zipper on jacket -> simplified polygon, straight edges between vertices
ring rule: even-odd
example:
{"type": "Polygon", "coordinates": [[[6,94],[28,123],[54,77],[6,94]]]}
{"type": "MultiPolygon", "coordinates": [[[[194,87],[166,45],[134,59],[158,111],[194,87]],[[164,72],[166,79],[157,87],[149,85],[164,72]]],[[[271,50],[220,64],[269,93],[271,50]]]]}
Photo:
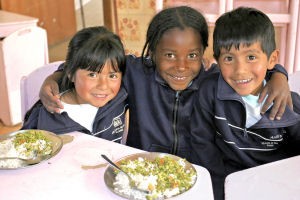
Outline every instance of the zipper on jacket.
{"type": "Polygon", "coordinates": [[[244,128],[243,131],[243,135],[244,137],[248,137],[247,130],[247,128],[244,128]]]}
{"type": "Polygon", "coordinates": [[[246,137],[247,135],[246,120],[247,120],[246,117],[247,119],[246,115],[247,116],[246,112],[247,114],[246,106],[244,101],[240,99],[237,99],[235,100],[239,102],[243,105],[244,109],[245,115],[242,116],[245,116],[243,120],[244,127],[245,127],[243,131],[243,136],[246,137]]]}
{"type": "Polygon", "coordinates": [[[172,151],[171,153],[175,155],[177,154],[178,148],[178,141],[177,124],[178,109],[179,99],[180,91],[177,91],[176,93],[174,106],[173,113],[172,127],[174,136],[173,147],[172,146],[172,151]]]}

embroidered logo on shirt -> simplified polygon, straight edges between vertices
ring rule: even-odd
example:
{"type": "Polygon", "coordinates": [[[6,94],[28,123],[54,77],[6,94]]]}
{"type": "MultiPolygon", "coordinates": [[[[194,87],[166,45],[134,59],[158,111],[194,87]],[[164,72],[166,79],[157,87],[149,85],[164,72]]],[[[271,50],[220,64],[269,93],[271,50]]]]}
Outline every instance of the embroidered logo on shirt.
{"type": "Polygon", "coordinates": [[[112,134],[116,134],[122,132],[124,132],[124,128],[125,126],[122,121],[119,117],[115,118],[114,118],[112,123],[114,127],[114,129],[112,133],[112,134]]]}
{"type": "Polygon", "coordinates": [[[120,126],[122,124],[122,120],[120,118],[117,118],[113,119],[113,126],[116,127],[120,126]]]}

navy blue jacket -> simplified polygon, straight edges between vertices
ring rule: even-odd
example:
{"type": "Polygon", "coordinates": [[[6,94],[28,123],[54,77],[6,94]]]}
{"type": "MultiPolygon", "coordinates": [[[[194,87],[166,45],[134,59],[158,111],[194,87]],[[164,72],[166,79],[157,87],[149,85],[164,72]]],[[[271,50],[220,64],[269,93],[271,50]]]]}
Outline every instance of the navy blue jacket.
{"type": "Polygon", "coordinates": [[[227,84],[219,73],[214,73],[201,82],[195,103],[191,126],[191,138],[192,149],[191,162],[204,166],[210,171],[213,182],[215,197],[216,200],[223,199],[224,178],[230,173],[293,156],[300,154],[300,98],[298,94],[292,93],[294,112],[287,107],[283,115],[281,120],[269,121],[270,108],[257,123],[246,129],[246,110],[245,105],[241,97],[227,84]]]}
{"type": "MultiPolygon", "coordinates": [[[[165,81],[161,77],[155,69],[146,69],[145,65],[143,65],[141,57],[136,57],[130,54],[127,58],[125,75],[123,79],[125,87],[128,93],[128,97],[130,113],[129,132],[127,138],[127,145],[144,150],[154,152],[163,152],[177,155],[183,158],[188,158],[191,152],[190,139],[190,133],[191,117],[195,95],[199,88],[200,82],[206,76],[219,70],[217,65],[213,65],[209,71],[204,71],[204,67],[202,67],[198,77],[197,76],[189,87],[182,91],[178,92],[169,87],[165,81]]],[[[287,74],[283,67],[278,64],[274,70],[287,74]]]]}
{"type": "MultiPolygon", "coordinates": [[[[128,94],[129,114],[129,130],[127,138],[127,145],[144,150],[154,152],[163,152],[177,155],[183,158],[188,158],[191,152],[190,139],[190,131],[191,115],[193,107],[193,103],[195,95],[198,90],[201,79],[209,74],[219,71],[217,65],[214,65],[206,72],[202,66],[199,76],[195,78],[190,86],[181,92],[177,92],[168,86],[155,69],[148,69],[143,65],[141,57],[136,57],[133,55],[128,55],[126,59],[126,71],[123,77],[123,82],[128,94]]],[[[275,70],[287,74],[283,67],[278,65],[275,70]]],[[[63,70],[63,65],[60,65],[59,70],[63,70]]]]}
{"type": "Polygon", "coordinates": [[[128,106],[126,101],[127,97],[127,92],[122,86],[118,94],[118,95],[104,106],[98,109],[93,125],[93,131],[91,132],[87,129],[71,119],[66,112],[59,114],[52,114],[47,111],[39,100],[33,107],[26,115],[25,120],[21,129],[40,129],[47,130],[53,132],[57,134],[61,134],[70,132],[77,131],[96,136],[105,139],[121,143],[120,142],[124,133],[125,123],[125,113],[128,106]]]}
{"type": "MultiPolygon", "coordinates": [[[[190,145],[190,122],[194,95],[198,88],[201,77],[199,75],[188,88],[180,92],[176,92],[168,86],[155,69],[148,69],[143,65],[140,57],[135,57],[130,54],[127,58],[126,66],[127,66],[125,75],[123,79],[128,95],[130,114],[129,130],[126,144],[133,147],[153,152],[163,152],[177,155],[181,157],[185,158],[189,155],[191,150],[190,145]]],[[[203,67],[200,73],[204,75],[210,72],[204,72],[203,67]]],[[[210,69],[213,70],[214,66],[210,69]]]]}

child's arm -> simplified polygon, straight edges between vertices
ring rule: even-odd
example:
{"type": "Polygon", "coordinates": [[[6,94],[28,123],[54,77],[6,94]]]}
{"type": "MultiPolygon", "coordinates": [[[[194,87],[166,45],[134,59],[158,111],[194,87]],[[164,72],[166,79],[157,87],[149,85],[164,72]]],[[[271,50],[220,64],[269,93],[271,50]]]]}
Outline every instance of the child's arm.
{"type": "Polygon", "coordinates": [[[59,71],[56,71],[51,75],[46,78],[41,87],[39,94],[39,96],[42,102],[45,107],[49,112],[54,113],[52,112],[60,113],[60,109],[64,108],[60,101],[59,91],[58,82],[61,79],[62,75],[63,72],[59,71]]]}
{"type": "Polygon", "coordinates": [[[266,85],[263,89],[260,95],[259,102],[262,102],[264,98],[265,98],[267,94],[268,96],[262,108],[261,113],[265,113],[268,109],[272,102],[274,103],[270,114],[270,119],[273,120],[275,119],[280,120],[285,110],[287,104],[291,109],[293,109],[292,100],[290,91],[287,79],[288,75],[286,71],[283,67],[283,66],[277,64],[272,71],[269,72],[266,77],[267,81],[266,85]]]}

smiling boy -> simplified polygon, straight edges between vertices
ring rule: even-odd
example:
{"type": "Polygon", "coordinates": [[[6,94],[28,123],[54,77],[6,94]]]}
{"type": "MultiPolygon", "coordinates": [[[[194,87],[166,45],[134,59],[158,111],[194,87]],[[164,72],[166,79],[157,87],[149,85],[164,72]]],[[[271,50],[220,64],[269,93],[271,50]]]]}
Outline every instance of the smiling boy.
{"type": "Polygon", "coordinates": [[[292,93],[294,112],[287,107],[280,121],[269,120],[270,108],[266,113],[261,114],[262,104],[258,103],[258,97],[265,83],[265,76],[268,70],[272,70],[278,60],[279,52],[276,48],[274,26],[268,17],[260,11],[252,8],[240,7],[223,15],[217,20],[214,32],[213,44],[214,56],[220,66],[220,72],[208,77],[200,85],[199,92],[194,105],[194,112],[192,117],[191,128],[192,136],[191,140],[192,152],[191,158],[192,162],[206,167],[211,173],[216,200],[224,198],[223,190],[225,177],[229,174],[237,171],[300,154],[300,98],[298,94],[292,93]],[[204,99],[203,94],[206,94],[204,99]]]}

